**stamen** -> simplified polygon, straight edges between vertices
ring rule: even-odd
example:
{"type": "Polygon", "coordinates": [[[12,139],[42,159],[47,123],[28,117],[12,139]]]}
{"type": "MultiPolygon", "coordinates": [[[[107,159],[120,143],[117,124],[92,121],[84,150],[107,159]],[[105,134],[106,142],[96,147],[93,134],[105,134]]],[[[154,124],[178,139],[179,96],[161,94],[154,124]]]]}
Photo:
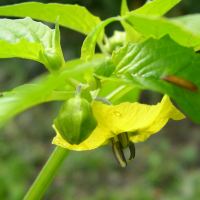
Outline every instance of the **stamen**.
{"type": "Polygon", "coordinates": [[[116,141],[115,143],[114,138],[111,138],[111,140],[113,144],[112,143],[112,148],[114,156],[119,164],[123,167],[126,167],[127,163],[124,155],[122,147],[119,141],[116,141]]]}
{"type": "Polygon", "coordinates": [[[131,153],[129,160],[128,158],[128,162],[132,161],[135,157],[135,146],[133,142],[131,141],[130,140],[129,145],[130,155],[131,153]]]}
{"type": "Polygon", "coordinates": [[[135,157],[135,146],[133,142],[128,140],[130,139],[129,138],[127,132],[124,132],[115,137],[111,138],[112,144],[112,148],[114,156],[119,164],[123,167],[126,167],[127,163],[128,162],[132,161],[135,157]],[[127,147],[129,147],[130,153],[130,157],[126,162],[126,159],[124,155],[123,148],[124,150],[127,147]],[[126,147],[124,149],[123,147],[124,144],[124,147],[126,147]],[[121,144],[123,143],[123,145],[121,144]]]}

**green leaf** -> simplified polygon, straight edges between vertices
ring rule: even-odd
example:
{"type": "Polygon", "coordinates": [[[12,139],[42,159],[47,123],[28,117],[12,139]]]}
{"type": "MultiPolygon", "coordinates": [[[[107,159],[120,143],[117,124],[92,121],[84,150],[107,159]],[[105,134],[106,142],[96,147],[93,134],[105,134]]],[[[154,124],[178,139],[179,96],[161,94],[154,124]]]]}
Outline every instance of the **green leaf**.
{"type": "MultiPolygon", "coordinates": [[[[182,0],[155,0],[147,3],[143,5],[143,6],[136,10],[132,11],[129,13],[128,14],[129,10],[127,6],[126,0],[124,0],[122,1],[121,12],[121,16],[125,16],[127,14],[131,15],[132,14],[139,14],[143,15],[147,17],[148,16],[161,16],[163,15],[174,6],[179,2],[182,0]]],[[[136,43],[142,40],[142,36],[139,32],[134,26],[130,26],[130,24],[122,22],[121,22],[127,35],[126,41],[129,41],[133,43],[136,43]]]]}
{"type": "Polygon", "coordinates": [[[138,9],[131,12],[132,13],[141,14],[151,16],[161,16],[163,15],[172,8],[178,3],[182,0],[155,0],[150,2],[149,2],[145,4],[141,7],[138,9]]]}
{"type": "Polygon", "coordinates": [[[0,19],[0,58],[4,58],[19,57],[23,58],[32,59],[41,62],[39,54],[42,51],[46,48],[50,48],[52,45],[52,40],[53,30],[52,30],[46,26],[40,23],[32,21],[30,18],[24,18],[26,19],[14,20],[4,19],[0,19]]]}
{"type": "Polygon", "coordinates": [[[112,59],[116,66],[116,73],[119,78],[115,78],[120,80],[127,84],[130,84],[137,87],[144,89],[148,89],[163,93],[169,94],[178,104],[192,119],[198,123],[200,123],[200,94],[196,94],[195,92],[185,88],[181,87],[175,84],[161,79],[166,75],[174,75],[185,79],[193,83],[200,89],[200,81],[199,83],[200,70],[199,66],[200,62],[200,54],[195,54],[193,50],[179,45],[175,42],[167,35],[159,40],[156,40],[151,38],[146,41],[137,44],[133,44],[129,43],[118,51],[113,54],[112,59]]]}
{"type": "Polygon", "coordinates": [[[27,17],[23,19],[12,20],[8,19],[0,19],[0,58],[8,58],[17,57],[34,60],[43,63],[50,71],[57,70],[63,65],[64,61],[63,55],[61,50],[59,46],[59,29],[57,24],[56,27],[56,31],[51,29],[47,26],[39,22],[34,22],[31,18],[27,17]]]}
{"type": "Polygon", "coordinates": [[[85,8],[81,6],[75,5],[60,4],[54,3],[45,4],[37,2],[27,2],[29,3],[24,3],[0,7],[0,15],[3,16],[7,16],[24,17],[28,16],[34,19],[42,20],[50,22],[55,23],[57,17],[59,16],[59,24],[65,27],[69,28],[87,35],[88,34],[94,29],[96,25],[97,25],[101,22],[100,18],[93,15],[85,8]]]}
{"type": "Polygon", "coordinates": [[[98,60],[94,59],[93,61],[87,62],[78,65],[71,70],[67,70],[63,72],[58,76],[54,76],[44,77],[42,75],[42,79],[39,78],[38,81],[34,81],[34,84],[28,84],[18,87],[13,90],[9,92],[1,93],[0,96],[0,121],[1,125],[5,123],[5,122],[19,113],[22,112],[27,109],[34,106],[48,101],[61,100],[65,100],[70,97],[74,96],[74,92],[68,92],[54,91],[54,89],[65,82],[67,78],[71,77],[75,74],[77,75],[82,74],[82,77],[89,69],[91,72],[91,66],[100,65],[103,61],[99,59],[98,60]]]}
{"type": "MultiPolygon", "coordinates": [[[[142,37],[141,34],[136,31],[135,30],[130,24],[125,22],[121,21],[121,23],[126,33],[126,40],[125,42],[131,41],[129,42],[135,43],[139,42],[141,37],[142,37]]],[[[125,16],[129,11],[126,0],[122,0],[121,11],[121,16],[125,16]]]]}
{"type": "Polygon", "coordinates": [[[81,50],[81,60],[84,61],[88,61],[93,59],[95,51],[95,48],[98,36],[102,30],[103,30],[105,26],[112,22],[117,21],[123,21],[123,19],[119,17],[112,17],[102,22],[98,25],[92,31],[86,38],[83,43],[81,50]]]}
{"type": "Polygon", "coordinates": [[[52,46],[52,40],[54,32],[55,31],[51,29],[47,26],[39,22],[34,22],[31,18],[27,17],[23,19],[12,20],[10,19],[0,19],[0,40],[3,40],[11,44],[15,44],[19,42],[23,37],[27,42],[32,43],[36,42],[41,45],[44,49],[53,47],[52,46]]]}
{"type": "Polygon", "coordinates": [[[115,71],[116,67],[112,60],[109,58],[110,59],[105,59],[104,62],[103,61],[100,65],[96,66],[93,67],[94,71],[95,74],[97,75],[104,76],[108,77],[115,71]]]}
{"type": "Polygon", "coordinates": [[[122,0],[121,9],[121,16],[123,16],[127,13],[125,12],[129,12],[128,6],[126,0],[122,0]]]}
{"type": "Polygon", "coordinates": [[[39,54],[42,51],[47,48],[51,48],[52,46],[52,41],[54,30],[53,30],[41,23],[37,22],[35,22],[28,17],[24,19],[15,20],[5,19],[0,19],[0,44],[1,42],[0,49],[0,58],[4,58],[19,57],[23,58],[32,59],[41,62],[39,54]]]}
{"type": "Polygon", "coordinates": [[[152,37],[156,39],[158,39],[162,37],[167,34],[169,34],[171,38],[181,45],[188,47],[195,47],[200,45],[200,28],[199,24],[200,18],[200,14],[197,14],[180,17],[168,19],[166,18],[151,17],[149,16],[139,15],[134,13],[130,13],[124,17],[125,20],[134,27],[134,29],[140,33],[147,38],[152,37]]]}
{"type": "Polygon", "coordinates": [[[17,57],[34,60],[39,62],[43,62],[44,61],[40,60],[39,52],[44,50],[41,44],[36,42],[30,43],[28,41],[23,38],[17,43],[9,43],[5,41],[0,41],[0,58],[8,58],[17,57]]]}

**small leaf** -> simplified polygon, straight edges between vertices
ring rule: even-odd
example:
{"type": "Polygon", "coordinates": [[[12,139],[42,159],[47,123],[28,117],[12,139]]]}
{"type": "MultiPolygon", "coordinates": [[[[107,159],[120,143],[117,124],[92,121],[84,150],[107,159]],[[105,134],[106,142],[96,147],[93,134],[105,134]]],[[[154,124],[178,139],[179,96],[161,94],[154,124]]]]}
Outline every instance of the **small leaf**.
{"type": "Polygon", "coordinates": [[[36,60],[41,62],[40,58],[39,53],[40,52],[47,48],[51,48],[52,46],[52,39],[54,31],[42,23],[36,22],[27,17],[28,18],[16,20],[4,19],[0,19],[0,43],[1,41],[0,50],[0,58],[18,57],[36,60]]]}
{"type": "Polygon", "coordinates": [[[127,13],[125,12],[129,12],[129,11],[126,0],[122,0],[121,9],[121,16],[123,16],[127,13]]]}
{"type": "Polygon", "coordinates": [[[200,84],[199,80],[200,70],[199,66],[200,62],[200,54],[195,54],[193,50],[179,45],[175,42],[167,35],[159,40],[156,40],[151,38],[146,41],[137,44],[133,44],[129,43],[118,51],[113,53],[112,59],[116,66],[116,75],[121,78],[116,78],[126,83],[144,89],[148,89],[163,93],[169,94],[178,104],[192,119],[198,123],[200,123],[200,94],[196,94],[195,92],[185,88],[181,87],[176,84],[172,83],[162,80],[163,76],[168,75],[174,75],[181,78],[185,79],[189,81],[195,85],[200,89],[200,84]]]}
{"type": "Polygon", "coordinates": [[[123,19],[119,17],[112,17],[114,18],[110,18],[102,22],[98,25],[92,31],[86,38],[83,43],[81,50],[81,60],[83,61],[87,61],[92,60],[94,56],[95,48],[98,36],[102,30],[103,30],[105,26],[112,22],[117,21],[123,21],[123,19]]]}
{"type": "MultiPolygon", "coordinates": [[[[129,41],[133,43],[135,43],[139,42],[141,37],[142,37],[141,34],[136,31],[135,30],[131,25],[125,22],[121,21],[121,23],[126,33],[126,42],[129,41]]],[[[121,16],[125,16],[129,11],[126,0],[122,0],[121,11],[121,16]]]]}
{"type": "Polygon", "coordinates": [[[149,2],[143,5],[143,6],[136,10],[132,11],[132,13],[141,14],[151,16],[161,16],[163,15],[172,8],[178,3],[182,0],[155,0],[150,2],[149,2]]]}
{"type": "Polygon", "coordinates": [[[23,38],[27,41],[31,43],[34,42],[40,43],[44,49],[52,47],[52,35],[54,31],[47,26],[39,22],[34,22],[31,18],[27,17],[23,19],[12,20],[8,19],[0,19],[0,39],[12,44],[17,43],[23,38]]]}
{"type": "MultiPolygon", "coordinates": [[[[129,13],[128,13],[129,11],[127,5],[126,0],[124,0],[122,1],[121,12],[121,16],[124,16],[130,14],[140,14],[146,16],[161,16],[163,15],[174,6],[179,2],[182,0],[173,0],[175,1],[167,0],[155,0],[151,2],[148,2],[138,9],[134,10],[129,13]]],[[[133,43],[136,43],[142,40],[142,36],[138,30],[136,31],[135,27],[134,26],[130,26],[130,24],[122,22],[121,22],[123,27],[126,32],[127,36],[126,41],[129,41],[133,43]]]]}
{"type": "Polygon", "coordinates": [[[87,35],[88,34],[94,29],[96,25],[97,25],[101,22],[100,18],[93,15],[85,8],[81,6],[75,5],[60,4],[54,3],[45,4],[37,2],[26,2],[28,3],[24,3],[0,7],[0,15],[3,16],[7,16],[24,17],[28,16],[34,19],[42,20],[50,22],[55,23],[57,17],[59,16],[59,24],[65,27],[69,28],[87,35]]]}
{"type": "Polygon", "coordinates": [[[162,37],[167,34],[169,34],[171,38],[181,45],[188,47],[195,47],[200,45],[200,28],[199,24],[200,18],[200,14],[197,14],[180,17],[172,18],[169,19],[165,18],[149,17],[151,16],[139,15],[134,13],[130,13],[124,17],[125,20],[134,27],[134,29],[140,33],[147,38],[152,37],[156,39],[158,39],[162,37]]]}
{"type": "Polygon", "coordinates": [[[43,48],[41,44],[34,42],[30,43],[26,40],[23,38],[17,43],[9,43],[5,41],[0,41],[0,58],[8,58],[17,57],[34,60],[40,62],[44,62],[40,57],[39,55],[40,51],[43,51],[43,48]]]}
{"type": "Polygon", "coordinates": [[[59,38],[58,33],[59,35],[59,29],[57,24],[56,33],[55,35],[55,30],[51,29],[47,26],[39,22],[34,22],[31,18],[27,17],[23,19],[12,20],[8,19],[0,19],[0,58],[8,58],[17,57],[34,60],[42,63],[51,71],[56,70],[52,68],[52,64],[54,68],[59,68],[64,64],[64,59],[62,53],[61,48],[59,48],[59,44],[58,40],[59,38]],[[53,64],[48,62],[52,62],[53,59],[53,64]]]}

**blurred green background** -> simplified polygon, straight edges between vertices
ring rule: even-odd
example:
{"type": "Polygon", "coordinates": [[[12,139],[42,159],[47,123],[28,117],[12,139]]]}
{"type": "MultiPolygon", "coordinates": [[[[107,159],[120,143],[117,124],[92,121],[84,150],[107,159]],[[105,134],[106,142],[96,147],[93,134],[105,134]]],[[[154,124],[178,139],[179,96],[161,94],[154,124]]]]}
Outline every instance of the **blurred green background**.
{"type": "MultiPolygon", "coordinates": [[[[130,200],[169,200],[199,200],[200,196],[200,158],[198,154],[200,150],[200,126],[194,123],[188,118],[181,121],[175,121],[169,120],[168,124],[158,133],[152,136],[144,143],[140,143],[136,144],[136,158],[125,168],[121,168],[114,158],[110,144],[91,151],[81,152],[71,152],[42,199],[47,200],[79,199],[84,200],[130,200]]],[[[32,108],[20,114],[8,122],[6,126],[1,130],[0,143],[0,199],[5,200],[18,200],[22,199],[55,147],[50,143],[55,134],[51,126],[54,118],[57,116],[62,102],[50,102],[32,108]]],[[[12,59],[0,59],[0,92],[7,91],[22,84],[27,83],[37,76],[47,71],[43,65],[33,61],[14,58],[12,59]]],[[[93,14],[100,17],[103,20],[109,17],[119,15],[121,0],[93,0],[43,1],[38,1],[48,3],[53,2],[74,4],[78,4],[84,6],[93,14]]],[[[60,27],[61,33],[61,43],[66,61],[80,56],[80,49],[85,36],[68,29],[60,27]]],[[[200,5],[198,1],[194,0],[183,0],[165,16],[171,17],[200,12],[200,5]]],[[[143,91],[140,98],[140,102],[150,104],[155,104],[161,99],[162,95],[151,91],[143,91]]],[[[106,35],[111,36],[114,30],[122,30],[121,25],[117,22],[109,25],[106,29],[106,35]]],[[[128,3],[130,10],[136,9],[144,4],[146,0],[129,0],[128,3]]],[[[26,1],[8,0],[0,1],[0,6],[24,2],[26,1]]],[[[53,28],[54,24],[45,23],[53,28]]],[[[131,102],[131,94],[129,94],[130,100],[131,102]]]]}

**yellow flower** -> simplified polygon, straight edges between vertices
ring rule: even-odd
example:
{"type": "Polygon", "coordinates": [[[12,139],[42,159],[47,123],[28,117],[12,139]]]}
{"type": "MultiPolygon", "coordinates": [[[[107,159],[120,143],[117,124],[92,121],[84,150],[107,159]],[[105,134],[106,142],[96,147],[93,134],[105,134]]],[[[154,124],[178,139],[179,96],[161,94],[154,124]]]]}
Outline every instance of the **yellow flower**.
{"type": "Polygon", "coordinates": [[[149,136],[159,131],[167,122],[171,118],[174,120],[180,120],[186,117],[178,110],[174,107],[169,98],[168,95],[165,95],[160,103],[152,106],[138,103],[127,103],[129,102],[122,103],[116,106],[106,105],[96,101],[93,101],[91,105],[93,110],[93,113],[98,122],[98,125],[87,139],[78,145],[72,145],[66,142],[60,135],[53,124],[53,127],[58,135],[53,139],[52,144],[58,145],[65,148],[78,151],[94,149],[102,145],[107,144],[111,142],[111,138],[116,138],[116,136],[122,133],[128,133],[129,140],[130,140],[134,143],[141,142],[145,141],[149,136]]]}

